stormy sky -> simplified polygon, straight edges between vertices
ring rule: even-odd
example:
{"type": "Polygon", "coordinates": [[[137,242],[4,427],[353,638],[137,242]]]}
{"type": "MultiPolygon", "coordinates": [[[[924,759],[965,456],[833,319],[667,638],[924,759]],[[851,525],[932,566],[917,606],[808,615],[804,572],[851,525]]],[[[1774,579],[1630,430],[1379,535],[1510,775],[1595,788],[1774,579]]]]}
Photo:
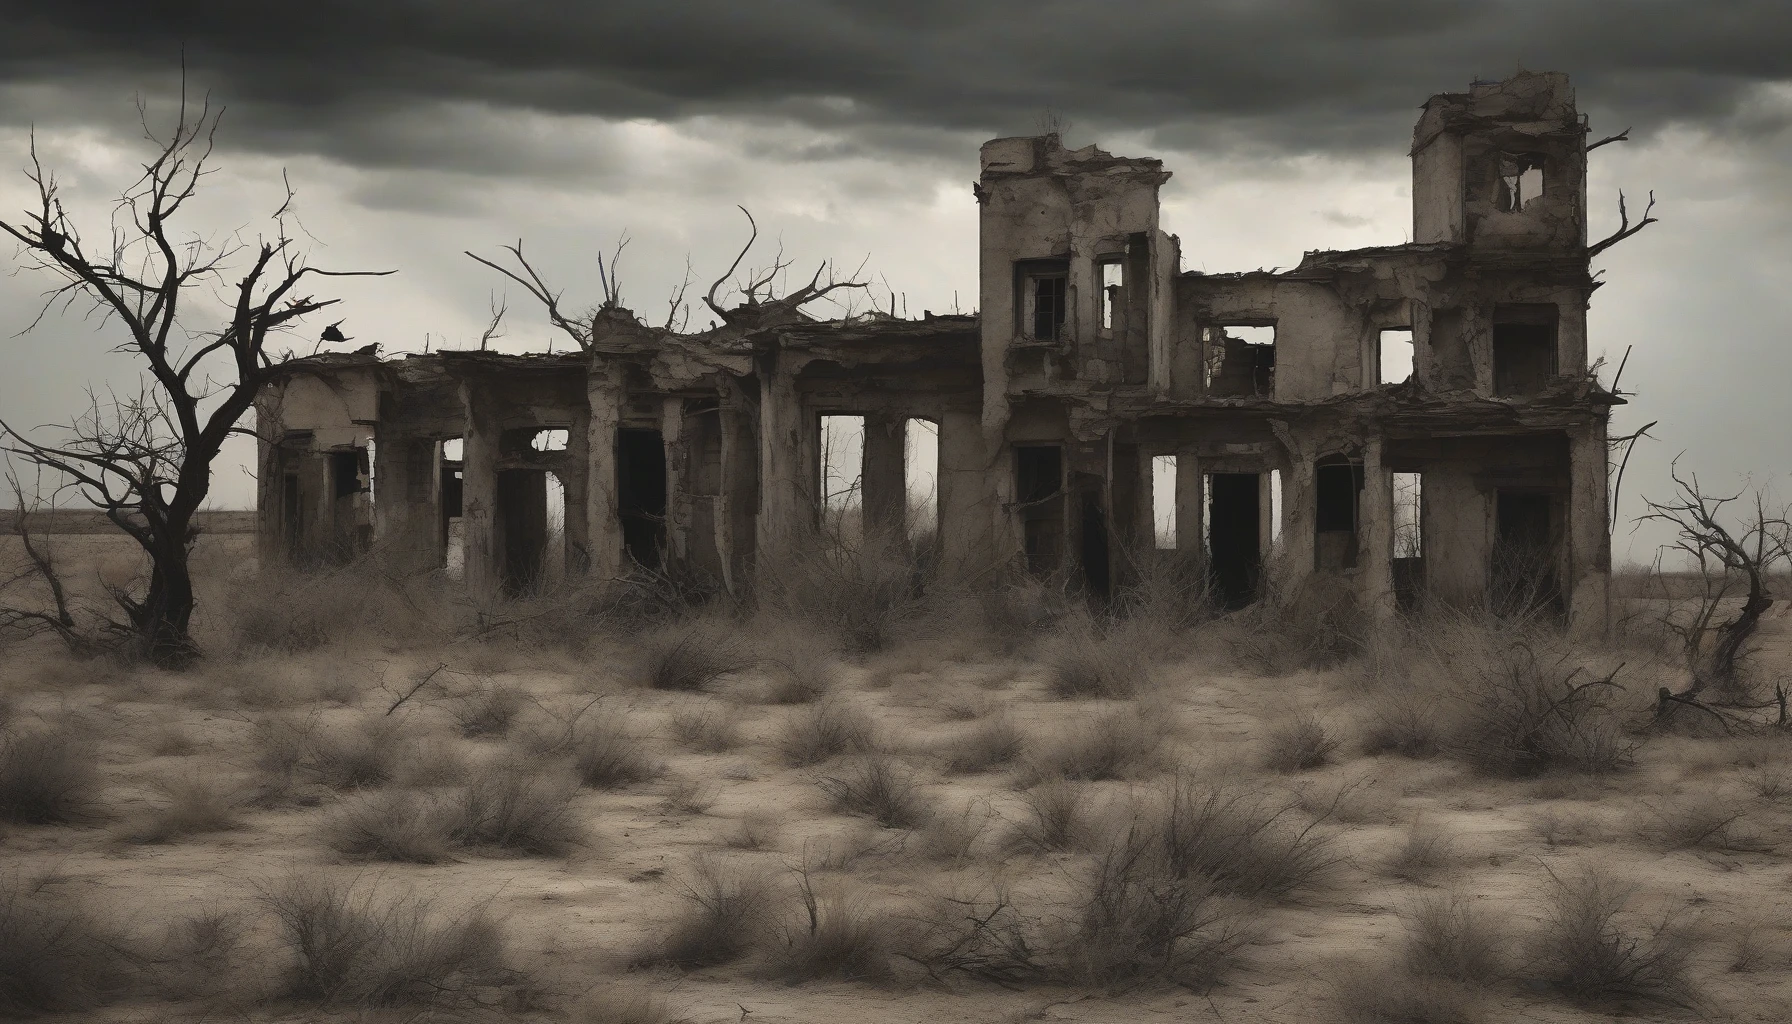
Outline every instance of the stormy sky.
{"type": "MultiPolygon", "coordinates": [[[[1163,158],[1174,176],[1163,190],[1165,228],[1182,236],[1185,268],[1218,271],[1294,265],[1304,250],[1398,243],[1410,238],[1409,132],[1425,97],[1524,68],[1570,72],[1596,137],[1631,126],[1631,143],[1598,149],[1589,174],[1593,238],[1615,228],[1620,187],[1637,211],[1653,188],[1660,223],[1600,256],[1591,318],[1592,352],[1613,364],[1630,351],[1614,433],[1660,421],[1626,473],[1614,557],[1647,562],[1662,536],[1630,527],[1641,495],[1665,496],[1673,458],[1718,489],[1768,482],[1792,498],[1792,287],[1792,12],[1781,3],[1366,0],[1191,2],[649,2],[65,3],[7,4],[0,40],[0,215],[11,217],[31,200],[23,169],[30,132],[77,209],[97,225],[146,154],[138,97],[156,128],[172,117],[184,58],[189,91],[226,107],[211,176],[186,228],[214,241],[257,237],[290,179],[313,263],[335,269],[397,269],[396,276],[336,283],[343,304],[293,340],[309,352],[321,324],[343,317],[345,333],[393,352],[474,343],[504,282],[462,255],[522,239],[537,266],[580,308],[599,300],[596,256],[627,236],[620,272],[624,303],[657,322],[689,261],[699,290],[724,270],[746,234],[737,202],[759,218],[763,245],[746,262],[767,264],[777,245],[804,271],[829,258],[876,281],[877,303],[913,314],[975,308],[976,205],[969,190],[981,141],[1064,123],[1068,143],[1163,158]]],[[[137,366],[109,350],[120,334],[76,307],[15,338],[36,314],[46,278],[0,274],[0,416],[21,425],[66,421],[93,388],[135,389],[137,366]]],[[[502,349],[565,347],[513,286],[502,349]]],[[[236,446],[213,485],[218,506],[252,503],[246,446],[236,446]]]]}

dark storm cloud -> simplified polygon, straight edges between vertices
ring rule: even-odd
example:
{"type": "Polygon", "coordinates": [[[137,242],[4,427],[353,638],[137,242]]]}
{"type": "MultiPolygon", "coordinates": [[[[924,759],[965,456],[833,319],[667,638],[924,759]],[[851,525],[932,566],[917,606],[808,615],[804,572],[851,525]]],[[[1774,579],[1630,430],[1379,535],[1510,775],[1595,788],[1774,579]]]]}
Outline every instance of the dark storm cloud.
{"type": "MultiPolygon", "coordinates": [[[[60,113],[117,109],[95,95],[164,81],[183,46],[194,78],[237,107],[230,142],[280,152],[315,152],[369,167],[431,166],[475,173],[556,173],[550,144],[517,146],[492,128],[492,111],[524,110],[550,114],[677,120],[707,114],[783,117],[833,135],[810,158],[864,149],[928,154],[959,150],[961,133],[1029,132],[1047,106],[1089,129],[1154,131],[1166,146],[1260,145],[1283,150],[1384,148],[1408,129],[1419,100],[1524,66],[1574,74],[1585,109],[1610,110],[1643,133],[1674,120],[1725,121],[1757,83],[1792,77],[1792,10],[1779,0],[1730,3],[1392,0],[1239,0],[1213,3],[888,0],[864,3],[619,0],[538,2],[168,3],[73,1],[13,14],[0,42],[0,79],[13,86],[10,118],[32,117],[32,96],[60,113]]],[[[1776,130],[1778,125],[1747,122],[1740,131],[1776,130]]]]}

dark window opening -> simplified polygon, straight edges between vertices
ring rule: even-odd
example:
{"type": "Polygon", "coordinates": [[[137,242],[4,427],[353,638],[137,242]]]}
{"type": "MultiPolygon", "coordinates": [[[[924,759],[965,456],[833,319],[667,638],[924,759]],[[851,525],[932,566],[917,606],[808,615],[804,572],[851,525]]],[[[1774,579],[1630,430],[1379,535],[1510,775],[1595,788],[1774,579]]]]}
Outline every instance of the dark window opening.
{"type": "Polygon", "coordinates": [[[1560,531],[1556,497],[1548,491],[1500,489],[1496,495],[1496,533],[1490,560],[1490,597],[1494,613],[1505,616],[1535,613],[1561,613],[1562,599],[1557,570],[1560,531]]]}
{"type": "Polygon", "coordinates": [[[1392,474],[1393,503],[1392,574],[1397,607],[1404,611],[1417,609],[1424,585],[1424,541],[1422,527],[1422,509],[1423,497],[1422,474],[1397,472],[1392,474]]]}
{"type": "Polygon", "coordinates": [[[1063,462],[1061,446],[1030,445],[1015,447],[1017,510],[1021,521],[1023,546],[1029,572],[1040,575],[1055,571],[1061,565],[1065,530],[1063,494],[1063,462]]]}
{"type": "Polygon", "coordinates": [[[1360,491],[1363,485],[1363,472],[1360,464],[1335,462],[1318,465],[1315,470],[1316,517],[1315,522],[1315,569],[1330,570],[1353,568],[1357,565],[1359,542],[1357,529],[1360,491]]]}
{"type": "Polygon", "coordinates": [[[329,455],[334,496],[338,498],[359,493],[364,489],[362,477],[366,460],[365,449],[357,449],[349,451],[333,451],[329,455]]]}
{"type": "Polygon", "coordinates": [[[1543,174],[1544,158],[1541,154],[1527,153],[1501,153],[1499,157],[1499,179],[1496,194],[1496,208],[1503,212],[1519,212],[1543,193],[1543,174]]]}
{"type": "Polygon", "coordinates": [[[1227,609],[1241,608],[1256,600],[1261,560],[1261,535],[1259,475],[1252,473],[1216,473],[1208,475],[1206,513],[1209,575],[1213,591],[1227,609]]]}
{"type": "Polygon", "coordinates": [[[536,432],[531,441],[531,446],[535,451],[546,452],[563,451],[567,449],[570,438],[570,431],[565,428],[547,428],[536,432]]]}
{"type": "Polygon", "coordinates": [[[1206,328],[1204,333],[1206,346],[1205,371],[1206,385],[1210,394],[1228,397],[1272,397],[1276,359],[1274,326],[1217,326],[1206,328]]]}
{"type": "Polygon", "coordinates": [[[1068,260],[1030,260],[1017,263],[1017,320],[1027,337],[1037,341],[1052,342],[1063,340],[1068,319],[1068,260]]]}
{"type": "Polygon", "coordinates": [[[1101,329],[1106,330],[1114,330],[1120,318],[1120,312],[1123,308],[1124,266],[1119,259],[1101,261],[1098,266],[1102,299],[1101,310],[1101,329]]]}
{"type": "Polygon", "coordinates": [[[1502,306],[1496,308],[1493,329],[1494,392],[1496,396],[1505,397],[1531,395],[1541,391],[1556,374],[1557,350],[1556,307],[1551,304],[1502,306]]]}
{"type": "Polygon", "coordinates": [[[617,488],[619,517],[621,521],[624,550],[636,562],[645,568],[659,568],[665,543],[666,483],[666,462],[662,436],[659,430],[626,428],[618,430],[617,488]]]}

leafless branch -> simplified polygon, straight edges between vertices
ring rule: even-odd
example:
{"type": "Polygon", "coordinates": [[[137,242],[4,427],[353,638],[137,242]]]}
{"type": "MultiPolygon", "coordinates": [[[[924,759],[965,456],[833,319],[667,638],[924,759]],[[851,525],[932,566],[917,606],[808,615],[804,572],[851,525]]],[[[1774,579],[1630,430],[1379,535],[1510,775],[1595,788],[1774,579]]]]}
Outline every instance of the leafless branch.
{"type": "Polygon", "coordinates": [[[1649,199],[1641,220],[1634,226],[1629,224],[1624,195],[1620,190],[1619,197],[1619,206],[1621,222],[1619,229],[1608,237],[1588,247],[1586,256],[1590,259],[1614,245],[1634,235],[1659,220],[1650,216],[1655,203],[1652,189],[1649,193],[1649,199]]]}
{"type": "Polygon", "coordinates": [[[1627,128],[1618,133],[1599,140],[1586,146],[1585,152],[1589,152],[1602,146],[1610,143],[1619,142],[1628,142],[1631,128],[1627,128]]]}
{"type": "Polygon", "coordinates": [[[503,318],[507,312],[507,295],[503,298],[498,298],[494,296],[488,296],[488,303],[491,315],[488,323],[481,335],[479,347],[479,351],[487,351],[490,342],[503,337],[501,326],[503,318]]]}

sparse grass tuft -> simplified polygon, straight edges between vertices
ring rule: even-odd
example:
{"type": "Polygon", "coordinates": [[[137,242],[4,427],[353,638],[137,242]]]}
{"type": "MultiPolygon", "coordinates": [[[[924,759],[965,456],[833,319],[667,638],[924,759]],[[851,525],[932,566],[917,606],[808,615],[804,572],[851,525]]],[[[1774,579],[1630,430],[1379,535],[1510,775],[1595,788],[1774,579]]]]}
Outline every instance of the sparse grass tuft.
{"type": "Polygon", "coordinates": [[[682,775],[669,780],[661,806],[668,812],[690,815],[701,815],[713,807],[717,796],[717,787],[695,776],[682,775]]]}
{"type": "Polygon", "coordinates": [[[547,857],[564,856],[585,842],[585,832],[573,809],[577,785],[557,774],[532,771],[524,766],[497,764],[455,794],[450,841],[457,846],[547,857]]]}
{"type": "Polygon", "coordinates": [[[1311,770],[1328,764],[1339,742],[1328,733],[1323,723],[1311,714],[1302,713],[1272,729],[1269,734],[1263,752],[1263,765],[1273,771],[1288,773],[1311,770]]]}
{"type": "Polygon", "coordinates": [[[685,912],[673,920],[663,937],[636,956],[637,965],[646,966],[662,963],[686,969],[718,966],[743,958],[762,937],[772,905],[772,889],[764,875],[743,873],[712,858],[693,859],[679,883],[678,895],[686,905],[685,912]]]}
{"type": "Polygon", "coordinates": [[[119,838],[127,842],[143,844],[166,844],[186,837],[231,830],[241,826],[240,798],[226,787],[197,775],[190,775],[160,783],[157,787],[165,801],[121,832],[119,838]]]}
{"type": "Polygon", "coordinates": [[[1047,686],[1054,695],[1064,699],[1087,698],[1127,699],[1136,696],[1147,685],[1150,660],[1146,649],[1131,631],[1122,629],[1103,629],[1087,616],[1067,618],[1044,642],[1039,655],[1047,670],[1047,686]]]}
{"type": "Polygon", "coordinates": [[[1509,937],[1491,916],[1457,893],[1421,898],[1408,918],[1404,954],[1406,968],[1411,974],[1482,986],[1491,985],[1507,975],[1506,951],[1509,937]]]}
{"type": "Polygon", "coordinates": [[[262,901],[279,924],[280,939],[290,959],[284,994],[298,1001],[340,1007],[374,1007],[448,1004],[473,1001],[486,989],[517,984],[518,975],[506,965],[504,934],[496,923],[480,911],[449,918],[437,912],[428,900],[413,896],[382,902],[352,886],[303,876],[262,894],[262,901]]]}
{"type": "Polygon", "coordinates": [[[1414,884],[1425,883],[1449,866],[1454,854],[1454,843],[1428,820],[1419,820],[1410,827],[1404,841],[1384,868],[1384,874],[1414,884]]]}
{"type": "Polygon", "coordinates": [[[68,725],[9,732],[0,738],[0,819],[21,824],[49,825],[82,823],[91,819],[96,811],[101,781],[95,766],[97,759],[90,743],[68,725]]]}
{"type": "Polygon", "coordinates": [[[786,705],[808,703],[824,698],[835,686],[835,651],[824,633],[818,630],[785,626],[772,628],[758,646],[764,651],[761,657],[769,672],[765,696],[769,703],[786,705]]]}
{"type": "Polygon", "coordinates": [[[673,735],[681,742],[700,753],[722,753],[736,748],[741,743],[738,731],[726,708],[713,705],[700,708],[683,708],[672,717],[670,724],[673,735]]]}
{"type": "Polygon", "coordinates": [[[862,710],[845,703],[823,702],[798,710],[787,720],[776,746],[786,763],[793,767],[803,767],[816,764],[845,752],[870,750],[875,745],[875,730],[873,722],[862,710]]]}
{"type": "Polygon", "coordinates": [[[1633,890],[1600,871],[1591,869],[1576,877],[1557,881],[1547,903],[1545,919],[1535,936],[1531,970],[1562,999],[1589,1008],[1657,1007],[1695,1009],[1698,997],[1688,972],[1695,943],[1689,932],[1670,917],[1653,927],[1626,927],[1622,919],[1633,890]]]}
{"type": "Polygon", "coordinates": [[[757,851],[773,849],[777,846],[777,837],[779,833],[779,820],[776,815],[763,811],[753,811],[742,816],[736,831],[727,839],[727,845],[735,849],[757,851]]]}
{"type": "Polygon", "coordinates": [[[524,689],[514,685],[499,685],[483,684],[462,695],[450,705],[450,710],[455,718],[462,736],[468,738],[502,737],[507,733],[525,708],[532,702],[524,689]]]}
{"type": "Polygon", "coordinates": [[[688,1020],[674,1012],[660,995],[645,989],[612,985],[586,996],[573,1011],[570,1020],[576,1024],[689,1024],[688,1020]]]}
{"type": "Polygon", "coordinates": [[[1156,840],[1173,876],[1202,875],[1221,891],[1247,897],[1289,899],[1322,885],[1331,869],[1342,860],[1330,833],[1322,830],[1319,821],[1300,823],[1297,803],[1273,804],[1239,793],[1177,780],[1159,799],[1154,817],[1146,818],[1142,834],[1156,840]]]}
{"type": "Polygon", "coordinates": [[[420,864],[440,863],[448,859],[449,835],[452,824],[444,808],[422,794],[401,790],[362,796],[341,807],[326,826],[325,839],[330,848],[346,857],[420,864]]]}
{"type": "Polygon", "coordinates": [[[1666,806],[1649,811],[1649,818],[1638,830],[1640,837],[1651,844],[1668,851],[1694,849],[1736,852],[1761,852],[1772,847],[1745,823],[1746,807],[1706,796],[1678,800],[1666,806]]]}
{"type": "Polygon", "coordinates": [[[1346,1024],[1476,1024],[1483,1019],[1473,992],[1458,984],[1435,978],[1411,976],[1389,968],[1352,968],[1340,973],[1333,983],[1333,996],[1340,1020],[1346,1024]]]}
{"type": "Polygon", "coordinates": [[[405,754],[405,744],[401,743],[403,728],[401,720],[390,716],[368,714],[353,726],[339,729],[314,728],[303,734],[302,759],[299,766],[322,784],[336,791],[378,787],[390,782],[405,754]]]}
{"type": "Polygon", "coordinates": [[[713,616],[706,616],[665,626],[648,633],[637,641],[637,676],[642,683],[654,689],[693,692],[702,690],[721,677],[747,667],[751,660],[733,623],[713,616]]]}
{"type": "Polygon", "coordinates": [[[930,810],[912,774],[888,754],[876,753],[862,758],[837,775],[819,779],[819,783],[830,796],[836,811],[867,816],[885,828],[912,829],[924,823],[930,815],[930,810]]]}
{"type": "Polygon", "coordinates": [[[846,896],[817,897],[805,888],[806,927],[790,931],[783,945],[773,951],[764,968],[765,976],[791,984],[824,979],[874,983],[888,982],[893,976],[894,927],[892,921],[864,903],[846,896]]]}
{"type": "Polygon", "coordinates": [[[1024,810],[1022,818],[1014,827],[1007,844],[1010,848],[1035,853],[1057,852],[1083,848],[1090,840],[1085,792],[1081,786],[1067,781],[1047,782],[1023,795],[1024,810]]]}
{"type": "Polygon", "coordinates": [[[625,722],[619,718],[603,719],[580,728],[573,738],[573,764],[581,782],[587,786],[599,789],[616,789],[648,781],[662,775],[665,767],[652,758],[645,748],[645,741],[630,731],[625,722]]]}
{"type": "Polygon", "coordinates": [[[1443,746],[1443,731],[1437,719],[1437,710],[1432,703],[1416,694],[1407,693],[1374,701],[1367,721],[1361,727],[1361,751],[1367,755],[1393,754],[1416,759],[1428,758],[1437,754],[1443,746]]]}
{"type": "Polygon", "coordinates": [[[976,773],[1008,765],[1020,757],[1025,747],[1025,737],[1006,713],[996,713],[977,721],[959,735],[941,746],[940,751],[948,770],[955,773],[976,773]]]}
{"type": "Polygon", "coordinates": [[[1099,781],[1134,777],[1160,766],[1161,731],[1146,723],[1136,710],[1128,708],[1111,712],[1086,724],[1062,731],[1034,743],[1030,763],[1036,775],[1086,781],[1099,781]]]}

